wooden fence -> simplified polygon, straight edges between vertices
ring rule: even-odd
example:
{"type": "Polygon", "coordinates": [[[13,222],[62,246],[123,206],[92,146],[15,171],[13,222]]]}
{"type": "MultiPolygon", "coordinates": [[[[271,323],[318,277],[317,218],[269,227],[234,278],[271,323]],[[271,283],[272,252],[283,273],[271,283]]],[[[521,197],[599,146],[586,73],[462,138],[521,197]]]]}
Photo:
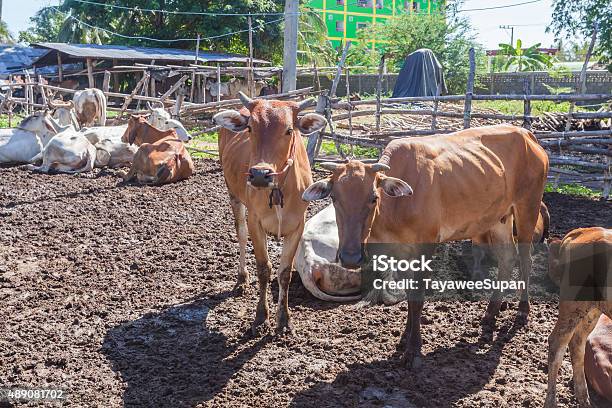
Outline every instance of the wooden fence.
{"type": "MultiPolygon", "coordinates": [[[[521,121],[523,126],[531,131],[547,151],[551,165],[549,179],[556,184],[560,182],[593,183],[601,184],[604,199],[609,197],[612,183],[612,129],[575,131],[570,130],[571,119],[611,119],[611,111],[589,112],[574,112],[576,102],[612,101],[612,94],[586,94],[585,72],[588,61],[584,65],[578,94],[568,95],[531,95],[531,82],[526,78],[523,95],[474,95],[475,60],[473,49],[470,53],[470,71],[465,95],[457,95],[433,96],[394,98],[381,98],[382,67],[379,73],[376,100],[365,100],[351,101],[349,88],[346,100],[338,100],[333,91],[320,95],[316,110],[328,117],[328,125],[326,129],[309,137],[307,148],[311,164],[324,160],[319,157],[322,141],[327,139],[334,142],[341,161],[351,156],[344,152],[344,145],[383,149],[389,141],[399,138],[440,134],[453,132],[460,129],[439,127],[439,118],[450,118],[463,119],[463,128],[469,128],[474,119],[484,119],[508,121],[521,121]],[[531,105],[533,101],[571,102],[567,115],[567,128],[563,131],[532,130],[532,124],[540,118],[531,114],[531,105]],[[414,115],[430,118],[430,129],[411,129],[391,131],[381,129],[381,116],[390,115],[414,115]],[[523,101],[523,115],[511,115],[473,112],[472,101],[523,101]],[[374,131],[358,133],[353,120],[360,117],[371,117],[375,126],[374,131]],[[440,105],[448,102],[463,103],[463,112],[451,112],[441,109],[440,105]],[[341,121],[348,121],[348,125],[342,125],[349,132],[341,132],[337,130],[341,121]]],[[[341,72],[343,60],[339,65],[341,72]]]]}

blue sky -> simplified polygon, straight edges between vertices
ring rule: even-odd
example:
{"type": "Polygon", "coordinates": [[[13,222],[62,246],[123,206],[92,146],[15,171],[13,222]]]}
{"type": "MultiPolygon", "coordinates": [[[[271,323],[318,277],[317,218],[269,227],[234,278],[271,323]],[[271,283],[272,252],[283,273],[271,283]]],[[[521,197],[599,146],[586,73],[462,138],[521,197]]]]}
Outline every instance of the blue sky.
{"type": "MultiPolygon", "coordinates": [[[[550,22],[552,0],[541,0],[536,3],[495,10],[468,12],[464,13],[471,21],[474,28],[477,32],[477,40],[487,48],[497,48],[497,43],[510,41],[510,30],[499,29],[499,25],[520,25],[514,29],[515,39],[520,38],[527,45],[531,45],[537,42],[541,42],[543,47],[547,47],[553,45],[553,36],[545,33],[546,24],[550,22]]],[[[62,0],[4,0],[3,20],[7,22],[10,30],[15,34],[29,26],[29,18],[40,8],[48,4],[56,5],[60,4],[62,0]]],[[[526,0],[466,0],[462,8],[479,8],[519,3],[526,0]]]]}

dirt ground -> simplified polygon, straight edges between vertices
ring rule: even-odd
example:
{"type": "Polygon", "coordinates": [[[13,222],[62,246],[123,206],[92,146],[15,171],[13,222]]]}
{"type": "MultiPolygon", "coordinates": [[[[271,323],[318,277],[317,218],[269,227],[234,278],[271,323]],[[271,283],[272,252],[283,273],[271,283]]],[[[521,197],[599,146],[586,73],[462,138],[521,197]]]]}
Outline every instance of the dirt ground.
{"type": "MultiPolygon", "coordinates": [[[[491,338],[483,334],[480,323],[486,303],[428,302],[423,315],[424,359],[422,368],[411,372],[399,365],[397,347],[408,312],[405,303],[389,307],[356,308],[353,304],[328,304],[314,298],[304,289],[296,272],[290,288],[290,304],[296,335],[292,337],[252,337],[249,330],[258,297],[254,280],[249,293],[239,298],[232,291],[236,277],[238,249],[221,170],[214,160],[196,160],[197,174],[186,182],[160,187],[123,186],[112,172],[97,172],[93,177],[33,174],[17,168],[0,168],[0,386],[54,387],[66,390],[65,406],[78,407],[150,406],[161,407],[204,406],[338,407],[343,406],[434,407],[541,407],[545,396],[547,340],[557,314],[555,301],[534,301],[528,327],[515,324],[517,301],[507,302],[491,338]]],[[[561,235],[578,226],[612,225],[612,206],[603,202],[549,193],[544,197],[552,216],[552,234],[561,235]]],[[[576,406],[571,387],[571,367],[566,356],[558,386],[560,406],[576,406]]],[[[538,255],[534,280],[543,279],[545,258],[538,255]]],[[[278,261],[278,243],[270,243],[274,261],[278,261]]],[[[249,268],[254,269],[254,258],[249,254],[249,268]]],[[[272,283],[274,302],[279,287],[272,283]]]]}

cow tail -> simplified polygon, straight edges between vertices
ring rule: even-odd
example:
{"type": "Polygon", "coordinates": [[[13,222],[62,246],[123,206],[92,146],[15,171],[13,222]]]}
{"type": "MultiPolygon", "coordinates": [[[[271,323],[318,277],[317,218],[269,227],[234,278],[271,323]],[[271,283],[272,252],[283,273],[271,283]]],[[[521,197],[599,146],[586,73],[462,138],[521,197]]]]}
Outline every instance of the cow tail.
{"type": "Polygon", "coordinates": [[[543,220],[543,227],[542,236],[540,240],[540,243],[544,243],[550,236],[550,216],[548,212],[547,207],[545,210],[541,209],[542,216],[543,220]]]}
{"type": "Polygon", "coordinates": [[[96,93],[95,93],[98,100],[98,104],[100,111],[98,112],[98,116],[100,121],[100,125],[102,126],[106,126],[106,119],[107,113],[106,98],[103,92],[104,91],[102,91],[98,89],[96,93]]]}

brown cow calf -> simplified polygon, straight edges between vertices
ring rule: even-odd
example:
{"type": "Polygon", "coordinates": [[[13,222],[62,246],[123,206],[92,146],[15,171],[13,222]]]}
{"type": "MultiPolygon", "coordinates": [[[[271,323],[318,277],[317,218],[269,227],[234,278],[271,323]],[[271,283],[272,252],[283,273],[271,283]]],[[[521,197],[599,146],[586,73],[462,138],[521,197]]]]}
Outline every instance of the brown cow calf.
{"type": "MultiPolygon", "coordinates": [[[[609,289],[595,278],[593,286],[585,289],[592,289],[604,295],[589,301],[560,300],[558,320],[549,338],[548,369],[548,388],[545,408],[556,407],[556,381],[559,368],[562,362],[566,347],[569,345],[573,371],[573,378],[575,393],[580,407],[591,407],[585,375],[585,347],[588,337],[602,313],[612,317],[612,298],[609,289]]],[[[562,283],[562,298],[564,287],[588,276],[589,269],[597,277],[607,278],[609,284],[612,271],[612,230],[599,227],[574,229],[561,240],[550,241],[549,264],[549,272],[552,279],[562,283]]],[[[608,391],[610,387],[610,365],[608,356],[607,367],[602,359],[600,366],[594,367],[601,377],[600,379],[608,382],[608,391]]]]}
{"type": "Polygon", "coordinates": [[[178,137],[174,129],[162,131],[149,124],[143,116],[136,116],[132,115],[128,123],[128,127],[122,138],[122,142],[130,144],[135,144],[140,147],[134,156],[132,165],[129,171],[124,177],[124,181],[129,181],[135,178],[141,183],[146,184],[158,185],[172,183],[188,178],[193,174],[194,166],[191,158],[183,143],[178,137]]]}

